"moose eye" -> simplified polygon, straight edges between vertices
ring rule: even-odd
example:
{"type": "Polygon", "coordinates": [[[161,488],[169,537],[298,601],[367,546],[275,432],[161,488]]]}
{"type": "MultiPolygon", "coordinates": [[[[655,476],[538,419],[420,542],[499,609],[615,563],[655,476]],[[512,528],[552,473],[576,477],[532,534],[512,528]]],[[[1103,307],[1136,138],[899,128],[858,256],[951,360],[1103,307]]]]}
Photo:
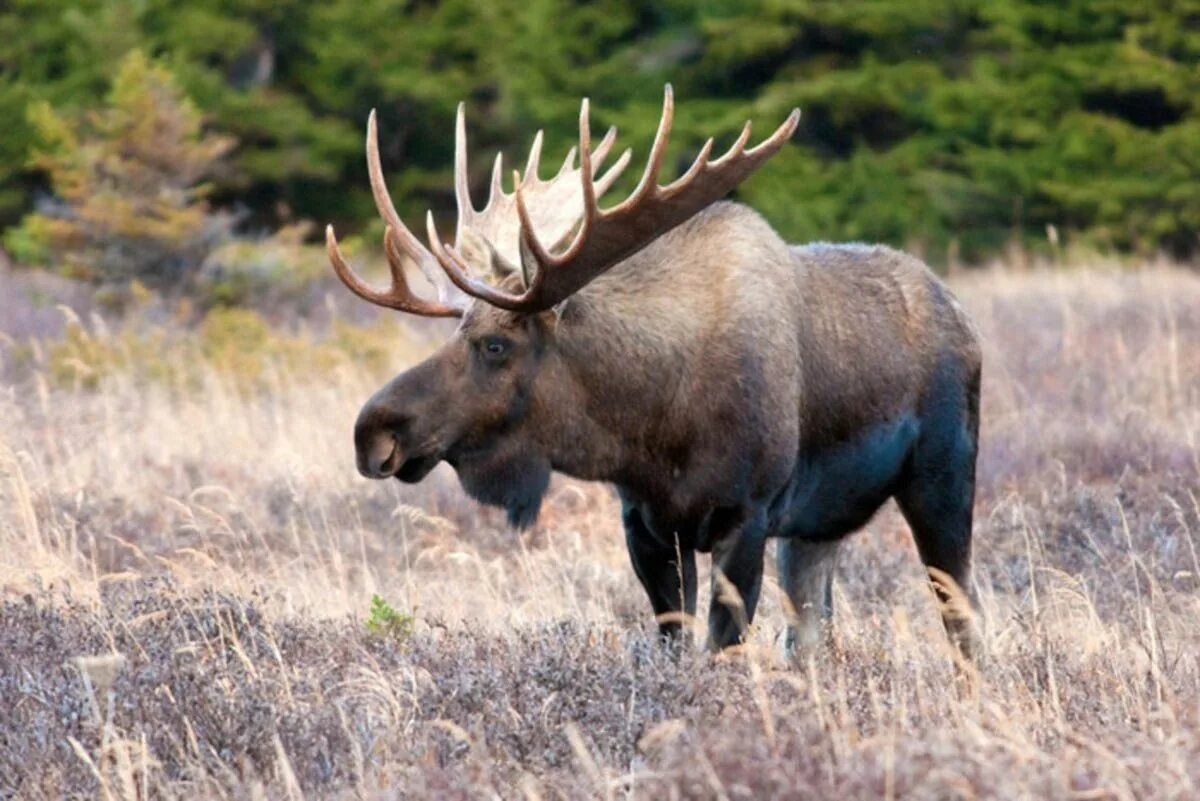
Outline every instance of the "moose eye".
{"type": "Polygon", "coordinates": [[[508,354],[511,342],[501,337],[495,336],[490,336],[483,339],[480,344],[481,351],[486,360],[493,363],[497,363],[503,360],[508,354]]]}

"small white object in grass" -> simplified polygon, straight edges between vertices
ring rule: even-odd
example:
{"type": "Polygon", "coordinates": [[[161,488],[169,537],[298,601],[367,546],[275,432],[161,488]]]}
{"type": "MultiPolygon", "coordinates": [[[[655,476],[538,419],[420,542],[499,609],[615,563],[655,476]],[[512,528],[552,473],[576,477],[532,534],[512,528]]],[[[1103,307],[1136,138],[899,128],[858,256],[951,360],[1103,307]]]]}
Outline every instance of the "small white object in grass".
{"type": "Polygon", "coordinates": [[[110,688],[125,665],[127,660],[123,654],[116,652],[108,654],[76,657],[73,661],[76,667],[96,691],[103,693],[110,688]]]}

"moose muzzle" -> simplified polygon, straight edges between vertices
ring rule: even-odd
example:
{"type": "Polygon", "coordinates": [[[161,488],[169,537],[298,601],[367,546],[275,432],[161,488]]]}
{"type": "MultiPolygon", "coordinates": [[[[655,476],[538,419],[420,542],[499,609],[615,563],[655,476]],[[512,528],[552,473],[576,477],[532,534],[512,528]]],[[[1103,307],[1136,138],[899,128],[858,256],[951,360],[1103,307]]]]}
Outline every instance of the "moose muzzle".
{"type": "Polygon", "coordinates": [[[390,411],[386,406],[371,402],[364,407],[356,423],[354,432],[358,470],[365,477],[375,479],[396,478],[407,483],[414,483],[424,478],[441,460],[441,451],[419,451],[412,447],[411,417],[390,411]]]}

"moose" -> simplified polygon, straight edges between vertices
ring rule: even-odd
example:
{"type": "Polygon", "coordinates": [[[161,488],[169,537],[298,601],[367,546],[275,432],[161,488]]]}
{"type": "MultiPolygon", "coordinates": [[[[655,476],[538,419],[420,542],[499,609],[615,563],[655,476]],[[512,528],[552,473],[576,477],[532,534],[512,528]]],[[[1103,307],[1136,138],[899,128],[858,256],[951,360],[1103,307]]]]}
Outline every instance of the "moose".
{"type": "Polygon", "coordinates": [[[514,169],[512,193],[503,188],[502,155],[496,157],[487,204],[479,211],[470,199],[464,107],[457,107],[454,174],[457,220],[454,245],[444,241],[427,214],[428,248],[402,223],[385,186],[374,111],[368,120],[366,146],[370,183],[381,218],[392,285],[384,291],[365,283],[346,262],[331,226],[326,230],[328,257],[350,291],[371,303],[411,314],[460,319],[453,336],[428,359],[395,377],[366,402],[354,426],[357,468],[366,477],[418,483],[443,461],[452,466],[467,494],[482,503],[502,507],[515,528],[535,522],[553,472],[614,485],[620,498],[626,545],[664,636],[677,638],[697,599],[696,553],[711,554],[713,591],[708,620],[708,647],[716,651],[742,642],[759,601],[767,540],[776,538],[779,580],[790,604],[785,646],[792,655],[812,654],[825,638],[833,613],[831,590],[839,544],[893,497],[910,527],[951,640],[968,659],[979,649],[968,590],[982,355],[973,326],[949,290],[919,259],[882,245],[787,244],[756,211],[722,198],[782,149],[798,127],[798,108],[763,142],[749,149],[750,122],[727,152],[713,159],[711,138],[682,175],[664,186],[658,181],[675,110],[670,85],[641,181],[626,199],[606,209],[598,203],[630,161],[629,150],[597,178],[615,140],[615,128],[592,148],[587,99],[581,105],[578,143],[552,180],[538,175],[543,133],[535,135],[523,174],[514,169]],[[437,299],[415,295],[405,272],[411,264],[425,274],[437,299]]]}

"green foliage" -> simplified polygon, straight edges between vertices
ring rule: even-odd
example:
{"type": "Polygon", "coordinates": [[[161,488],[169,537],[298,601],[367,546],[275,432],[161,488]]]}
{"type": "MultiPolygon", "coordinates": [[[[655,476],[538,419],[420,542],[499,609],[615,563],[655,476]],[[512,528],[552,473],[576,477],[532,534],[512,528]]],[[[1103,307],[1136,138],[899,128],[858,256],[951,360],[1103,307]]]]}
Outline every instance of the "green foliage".
{"type": "Polygon", "coordinates": [[[135,278],[151,286],[170,287],[177,285],[212,246],[228,234],[227,220],[211,212],[204,198],[208,188],[202,182],[233,143],[226,137],[202,133],[200,112],[177,89],[169,71],[134,50],[123,60],[102,108],[70,120],[42,102],[31,105],[28,118],[37,135],[32,162],[48,174],[58,202],[30,215],[7,237],[9,245],[26,261],[48,261],[70,274],[99,283],[125,283],[135,278]]]}
{"type": "MultiPolygon", "coordinates": [[[[1183,258],[1197,250],[1195,187],[1200,163],[1180,146],[1200,135],[1198,37],[1165,36],[1171,21],[1195,20],[1200,8],[1186,3],[1039,2],[938,0],[904,4],[882,0],[864,3],[807,2],[764,11],[776,26],[792,30],[786,51],[768,52],[769,76],[757,90],[780,107],[800,104],[807,116],[788,173],[804,181],[789,203],[780,184],[764,180],[747,187],[746,198],[766,209],[798,238],[847,236],[926,245],[937,251],[956,238],[969,256],[995,251],[1009,239],[1040,240],[1048,224],[1102,246],[1143,253],[1163,249],[1183,258]]],[[[721,28],[726,39],[741,36],[738,24],[721,28]]]]}
{"type": "Polygon", "coordinates": [[[193,296],[203,307],[256,305],[266,308],[288,308],[304,310],[312,286],[320,279],[329,276],[329,262],[325,249],[304,244],[312,226],[307,224],[286,225],[269,237],[232,239],[215,249],[205,260],[198,275],[193,296]]]}
{"type": "MultiPolygon", "coordinates": [[[[47,103],[61,119],[73,119],[108,91],[123,54],[138,48],[168,66],[215,130],[240,142],[226,168],[212,176],[212,203],[247,210],[246,225],[272,228],[297,218],[360,227],[375,217],[362,160],[362,126],[369,109],[378,107],[385,163],[402,213],[450,212],[453,106],[466,99],[473,147],[472,184],[481,195],[495,149],[520,158],[538,126],[547,128],[548,160],[574,141],[578,98],[591,96],[596,126],[615,124],[643,156],[656,121],[662,82],[673,81],[680,104],[671,163],[681,162],[711,134],[727,144],[749,115],[766,126],[798,104],[805,114],[794,145],[739,192],[793,240],[866,238],[919,247],[936,257],[954,242],[964,256],[981,257],[1016,241],[1043,243],[1047,224],[1079,244],[1142,253],[1163,250],[1181,258],[1197,253],[1200,229],[1200,8],[1195,1],[1037,0],[704,0],[569,2],[565,0],[323,0],[11,0],[0,13],[0,109],[10,126],[0,137],[0,225],[30,208],[47,165],[28,166],[28,154],[54,127],[41,111],[26,117],[30,104],[47,103]]],[[[35,225],[5,239],[21,260],[45,258],[46,232],[35,225]]],[[[232,285],[229,298],[248,291],[232,285]]]]}
{"type": "Polygon", "coordinates": [[[412,634],[414,622],[412,616],[395,610],[387,601],[376,593],[371,598],[370,612],[365,624],[367,630],[372,636],[383,639],[389,639],[399,643],[405,642],[412,634]]]}

